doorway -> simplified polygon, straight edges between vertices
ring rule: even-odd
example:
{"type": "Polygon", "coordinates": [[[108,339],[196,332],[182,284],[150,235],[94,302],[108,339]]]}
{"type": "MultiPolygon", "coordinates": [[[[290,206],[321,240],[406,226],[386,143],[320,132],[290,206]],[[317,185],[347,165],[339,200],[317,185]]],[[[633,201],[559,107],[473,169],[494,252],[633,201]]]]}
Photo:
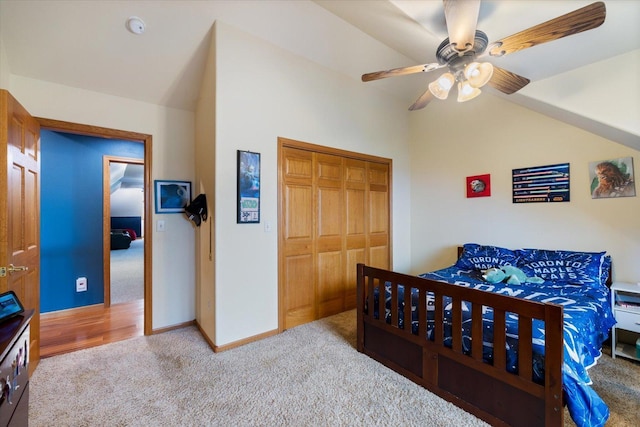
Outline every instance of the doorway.
{"type": "MultiPolygon", "coordinates": [[[[117,139],[142,143],[144,147],[143,183],[144,199],[143,217],[151,219],[151,210],[152,204],[150,199],[151,191],[152,145],[152,136],[147,134],[73,123],[43,118],[36,118],[42,129],[60,132],[110,139],[117,139]]],[[[152,244],[151,221],[144,221],[142,232],[143,236],[144,266],[144,297],[143,310],[144,314],[143,327],[145,335],[151,335],[152,331],[152,282],[151,278],[152,258],[152,244]]],[[[110,266],[110,254],[111,240],[110,236],[111,224],[105,217],[109,219],[109,211],[105,212],[105,208],[103,203],[103,264],[110,266]]],[[[105,275],[110,274],[105,267],[105,275]]]]}
{"type": "Polygon", "coordinates": [[[104,257],[104,306],[109,307],[113,304],[132,302],[144,299],[144,235],[143,231],[145,219],[144,204],[144,159],[137,159],[109,156],[103,156],[103,201],[104,205],[103,220],[110,228],[110,246],[109,257],[104,257]]]}

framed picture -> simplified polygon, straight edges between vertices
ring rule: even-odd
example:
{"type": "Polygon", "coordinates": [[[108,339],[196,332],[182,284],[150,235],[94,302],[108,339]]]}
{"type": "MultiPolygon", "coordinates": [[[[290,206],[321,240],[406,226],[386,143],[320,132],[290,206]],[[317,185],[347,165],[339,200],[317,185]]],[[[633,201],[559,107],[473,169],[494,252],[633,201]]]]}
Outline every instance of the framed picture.
{"type": "Polygon", "coordinates": [[[513,199],[513,203],[557,202],[570,202],[570,166],[568,162],[561,164],[530,167],[512,170],[513,199]]]}
{"type": "Polygon", "coordinates": [[[183,213],[191,200],[191,182],[183,181],[155,180],[155,213],[183,213]]]}
{"type": "Polygon", "coordinates": [[[260,153],[237,150],[237,224],[252,223],[260,223],[260,153]]]}
{"type": "Polygon", "coordinates": [[[466,178],[466,190],[467,198],[482,197],[487,197],[491,195],[491,191],[490,174],[486,174],[482,175],[471,176],[466,178]]]}
{"type": "Polygon", "coordinates": [[[633,157],[627,157],[610,160],[603,160],[589,163],[589,169],[591,181],[590,192],[593,199],[623,197],[631,197],[636,196],[634,177],[633,157]]]}

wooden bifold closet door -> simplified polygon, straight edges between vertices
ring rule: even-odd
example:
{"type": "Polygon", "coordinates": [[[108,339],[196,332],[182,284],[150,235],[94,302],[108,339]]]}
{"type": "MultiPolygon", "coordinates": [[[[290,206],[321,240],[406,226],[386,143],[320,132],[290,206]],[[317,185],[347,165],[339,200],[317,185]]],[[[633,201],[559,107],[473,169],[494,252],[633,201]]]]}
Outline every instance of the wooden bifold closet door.
{"type": "Polygon", "coordinates": [[[390,267],[390,160],[340,151],[280,138],[279,155],[279,261],[280,323],[283,330],[356,307],[356,264],[360,262],[386,269],[390,267]]]}

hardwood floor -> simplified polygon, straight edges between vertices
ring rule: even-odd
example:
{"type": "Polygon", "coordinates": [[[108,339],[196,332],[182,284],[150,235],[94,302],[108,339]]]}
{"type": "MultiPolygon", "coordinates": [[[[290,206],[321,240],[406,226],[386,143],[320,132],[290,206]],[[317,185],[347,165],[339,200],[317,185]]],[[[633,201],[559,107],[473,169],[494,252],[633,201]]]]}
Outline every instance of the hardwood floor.
{"type": "Polygon", "coordinates": [[[41,314],[40,339],[40,356],[44,358],[65,353],[140,336],[144,334],[144,299],[114,305],[105,309],[101,304],[58,312],[41,314]]]}

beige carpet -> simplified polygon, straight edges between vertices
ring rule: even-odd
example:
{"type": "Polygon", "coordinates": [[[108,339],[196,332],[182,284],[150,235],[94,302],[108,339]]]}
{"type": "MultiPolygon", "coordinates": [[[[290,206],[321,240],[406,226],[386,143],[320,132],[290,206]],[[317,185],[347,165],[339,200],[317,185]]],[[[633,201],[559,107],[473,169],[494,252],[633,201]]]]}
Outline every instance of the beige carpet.
{"type": "MultiPolygon", "coordinates": [[[[386,368],[355,350],[355,310],[295,328],[282,334],[218,354],[213,353],[194,326],[149,337],[142,337],[42,360],[31,380],[30,419],[31,426],[291,426],[381,426],[396,425],[419,426],[486,426],[486,424],[386,368]]],[[[637,409],[640,398],[640,366],[604,355],[601,364],[594,368],[594,379],[601,383],[602,395],[612,406],[611,426],[639,426],[640,420],[637,409]]]]}
{"type": "Polygon", "coordinates": [[[110,264],[111,304],[116,304],[125,302],[129,302],[144,298],[144,240],[139,238],[131,242],[129,249],[110,250],[110,264]]]}

